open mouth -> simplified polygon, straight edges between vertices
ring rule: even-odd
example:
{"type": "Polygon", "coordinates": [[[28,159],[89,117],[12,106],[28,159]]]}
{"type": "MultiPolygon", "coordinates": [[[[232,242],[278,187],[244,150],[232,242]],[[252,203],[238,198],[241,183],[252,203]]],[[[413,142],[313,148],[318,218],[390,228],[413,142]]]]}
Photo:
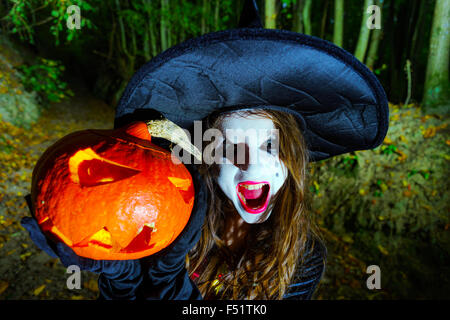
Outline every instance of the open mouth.
{"type": "Polygon", "coordinates": [[[236,188],[238,197],[242,205],[246,211],[253,214],[257,214],[265,211],[267,208],[269,202],[270,186],[268,182],[263,181],[263,182],[246,181],[238,184],[236,188]]]}

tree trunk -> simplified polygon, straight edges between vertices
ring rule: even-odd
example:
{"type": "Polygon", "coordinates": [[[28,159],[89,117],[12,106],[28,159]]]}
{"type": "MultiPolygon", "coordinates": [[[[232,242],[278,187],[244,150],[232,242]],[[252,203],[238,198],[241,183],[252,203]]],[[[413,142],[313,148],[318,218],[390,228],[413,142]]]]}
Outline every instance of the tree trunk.
{"type": "Polygon", "coordinates": [[[326,25],[327,19],[328,8],[329,4],[329,0],[325,0],[325,3],[323,11],[321,25],[320,34],[320,38],[324,38],[325,34],[326,25]]]}
{"type": "Polygon", "coordinates": [[[414,0],[409,6],[409,19],[407,23],[408,27],[407,32],[406,42],[406,46],[407,46],[404,51],[406,56],[406,60],[410,58],[412,53],[411,49],[413,42],[413,38],[414,34],[415,26],[418,22],[418,15],[420,4],[417,0],[414,0]]]}
{"type": "Polygon", "coordinates": [[[310,35],[312,34],[311,19],[311,12],[312,0],[305,0],[305,3],[303,11],[303,15],[304,31],[305,34],[310,35]]]}
{"type": "Polygon", "coordinates": [[[367,54],[366,63],[367,67],[371,70],[373,70],[376,61],[378,56],[378,50],[379,44],[382,38],[382,29],[374,29],[372,33],[371,39],[371,43],[367,54]]]}
{"type": "MultiPolygon", "coordinates": [[[[383,36],[383,27],[380,29],[376,29],[372,30],[372,34],[370,40],[370,45],[368,53],[367,52],[366,63],[367,67],[371,70],[373,70],[376,60],[377,60],[379,44],[383,36]]],[[[383,3],[378,0],[376,3],[380,7],[381,13],[382,11],[382,5],[383,3]]]]}
{"type": "Polygon", "coordinates": [[[265,3],[265,28],[270,29],[275,29],[276,27],[276,15],[277,17],[276,9],[276,5],[275,0],[266,0],[265,3]]]}
{"type": "Polygon", "coordinates": [[[430,43],[425,82],[423,101],[424,107],[429,108],[441,103],[448,103],[449,93],[450,88],[449,83],[449,72],[450,34],[450,1],[446,0],[436,0],[432,25],[430,43]]]}
{"type": "Polygon", "coordinates": [[[147,24],[147,28],[144,31],[143,41],[144,41],[143,45],[144,57],[146,61],[150,60],[151,58],[150,45],[149,28],[147,24]]]}
{"type": "Polygon", "coordinates": [[[219,29],[219,25],[220,17],[219,12],[220,14],[220,2],[221,1],[217,0],[215,2],[214,20],[214,26],[215,30],[213,31],[218,31],[219,29]]]}
{"type": "MultiPolygon", "coordinates": [[[[118,17],[118,21],[120,30],[120,46],[125,55],[129,56],[129,54],[127,48],[127,43],[125,33],[125,28],[122,17],[121,17],[119,13],[118,17]]],[[[121,9],[120,4],[118,0],[114,1],[116,2],[117,12],[120,13],[121,9]]]]}
{"type": "Polygon", "coordinates": [[[144,33],[144,41],[146,42],[144,45],[144,51],[146,60],[148,60],[152,57],[156,56],[157,54],[156,41],[154,28],[154,24],[152,14],[153,9],[152,6],[151,0],[144,0],[143,2],[147,20],[146,27],[147,28],[144,33]]]}
{"type": "Polygon", "coordinates": [[[166,12],[166,26],[167,44],[167,48],[169,48],[171,47],[173,42],[172,39],[174,36],[173,32],[172,31],[172,25],[170,19],[172,17],[171,15],[170,6],[170,2],[169,0],[165,0],[167,1],[166,12]]]}
{"type": "Polygon", "coordinates": [[[293,8],[293,20],[294,18],[293,25],[293,31],[299,33],[303,33],[303,11],[305,3],[304,0],[297,0],[293,8]]]}
{"type": "Polygon", "coordinates": [[[343,47],[343,43],[344,21],[344,0],[335,0],[334,24],[333,42],[338,46],[343,47]]]}
{"type": "Polygon", "coordinates": [[[155,32],[155,26],[154,22],[150,19],[149,20],[149,26],[151,45],[152,51],[152,55],[153,57],[157,55],[158,53],[156,37],[155,32]]]}
{"type": "Polygon", "coordinates": [[[210,0],[203,0],[202,5],[202,9],[201,28],[201,33],[204,34],[209,32],[209,22],[208,24],[209,19],[210,9],[210,0]]]}
{"type": "Polygon", "coordinates": [[[369,40],[370,33],[370,29],[368,28],[366,24],[368,16],[366,13],[367,8],[371,5],[373,4],[373,0],[366,0],[364,1],[363,14],[362,21],[358,40],[355,52],[355,57],[361,61],[361,62],[365,62],[364,61],[369,40]]]}
{"type": "Polygon", "coordinates": [[[161,0],[161,16],[160,29],[161,47],[161,51],[165,51],[168,47],[167,26],[168,6],[168,0],[161,0]]]}
{"type": "Polygon", "coordinates": [[[422,27],[424,19],[426,13],[425,6],[426,5],[425,1],[420,1],[420,5],[418,15],[418,19],[415,25],[415,28],[414,33],[412,38],[411,49],[411,57],[416,51],[420,30],[422,30],[422,27]]]}

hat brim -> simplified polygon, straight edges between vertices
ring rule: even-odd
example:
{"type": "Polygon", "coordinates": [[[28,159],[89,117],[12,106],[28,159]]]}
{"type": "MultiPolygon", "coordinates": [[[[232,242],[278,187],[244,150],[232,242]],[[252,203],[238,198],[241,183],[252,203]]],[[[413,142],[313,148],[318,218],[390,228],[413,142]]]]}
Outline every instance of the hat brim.
{"type": "Polygon", "coordinates": [[[188,40],[165,51],[144,65],[131,79],[122,96],[116,109],[116,125],[133,120],[151,120],[133,118],[139,110],[156,110],[168,119],[185,128],[189,128],[195,120],[200,120],[217,111],[262,107],[286,111],[296,115],[306,140],[312,162],[351,151],[370,149],[382,143],[387,132],[389,113],[386,95],[376,76],[350,53],[325,40],[284,30],[250,28],[221,31],[188,40]]]}

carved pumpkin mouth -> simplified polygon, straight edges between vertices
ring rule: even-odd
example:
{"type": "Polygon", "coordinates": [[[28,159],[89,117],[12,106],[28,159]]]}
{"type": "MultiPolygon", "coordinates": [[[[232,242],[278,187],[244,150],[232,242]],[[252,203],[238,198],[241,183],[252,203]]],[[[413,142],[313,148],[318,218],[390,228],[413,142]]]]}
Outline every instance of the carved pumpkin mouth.
{"type": "Polygon", "coordinates": [[[43,230],[47,230],[58,236],[61,240],[71,247],[76,248],[81,248],[90,246],[94,246],[100,249],[116,252],[125,253],[133,252],[151,249],[155,246],[155,243],[151,244],[152,233],[156,231],[154,224],[145,224],[138,232],[137,236],[124,248],[119,248],[113,238],[110,232],[105,227],[83,240],[75,244],[56,227],[52,223],[48,217],[39,223],[43,226],[43,230]]]}
{"type": "Polygon", "coordinates": [[[169,245],[182,231],[188,220],[194,203],[195,187],[191,176],[185,165],[172,162],[171,153],[152,144],[146,123],[142,122],[114,130],[88,130],[68,135],[50,147],[41,157],[33,172],[32,186],[33,202],[36,218],[42,231],[52,239],[63,242],[74,250],[77,255],[98,260],[121,260],[138,259],[155,253],[169,245]]]}
{"type": "Polygon", "coordinates": [[[136,237],[124,248],[117,248],[117,245],[114,240],[107,228],[105,227],[100,230],[93,235],[79,243],[73,245],[73,247],[99,246],[97,247],[122,253],[134,252],[144,250],[151,249],[156,244],[150,244],[152,232],[155,230],[154,225],[144,225],[140,230],[136,237]]]}

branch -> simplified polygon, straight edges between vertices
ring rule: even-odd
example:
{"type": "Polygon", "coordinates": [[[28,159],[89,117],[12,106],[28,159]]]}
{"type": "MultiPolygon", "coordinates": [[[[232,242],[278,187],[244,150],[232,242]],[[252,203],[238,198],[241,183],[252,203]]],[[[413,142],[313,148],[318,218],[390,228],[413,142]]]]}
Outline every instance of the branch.
{"type": "MultiPolygon", "coordinates": [[[[42,25],[49,22],[55,18],[51,17],[49,17],[41,21],[31,25],[28,25],[22,28],[18,29],[17,28],[15,32],[9,31],[11,32],[7,32],[10,34],[18,32],[25,30],[29,30],[29,29],[37,26],[42,25]]],[[[23,21],[24,23],[26,22],[24,21],[23,21]]]]}

